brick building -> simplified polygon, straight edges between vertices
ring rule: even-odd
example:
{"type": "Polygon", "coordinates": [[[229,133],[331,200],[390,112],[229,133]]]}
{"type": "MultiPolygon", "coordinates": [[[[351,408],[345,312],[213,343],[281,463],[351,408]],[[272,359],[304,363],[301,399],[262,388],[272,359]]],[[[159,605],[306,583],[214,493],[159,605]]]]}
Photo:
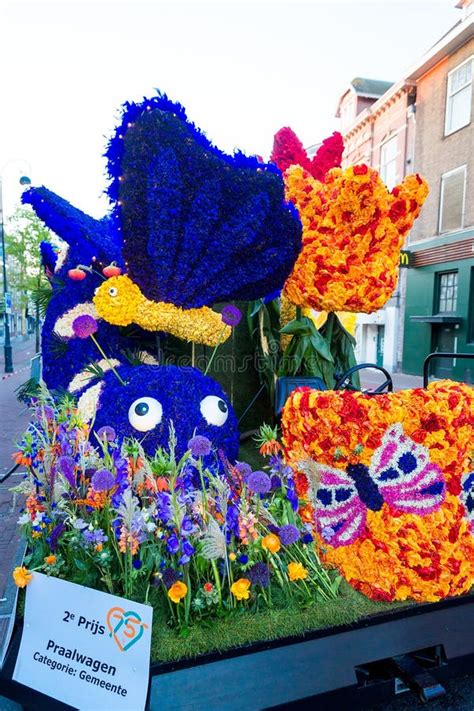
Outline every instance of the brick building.
{"type": "MultiPolygon", "coordinates": [[[[358,360],[381,363],[389,369],[419,374],[424,356],[433,350],[474,351],[474,126],[472,120],[474,45],[474,0],[460,0],[457,5],[463,14],[459,21],[396,83],[354,78],[339,100],[336,116],[340,118],[345,144],[343,165],[365,162],[378,170],[390,189],[409,173],[419,172],[426,177],[430,186],[430,195],[408,239],[408,249],[413,252],[410,268],[401,268],[398,288],[386,306],[376,314],[358,316],[358,360]]],[[[443,361],[436,365],[436,375],[474,379],[474,366],[465,374],[466,361],[443,361]]]]}
{"type": "MultiPolygon", "coordinates": [[[[430,194],[409,238],[413,269],[408,270],[405,317],[405,334],[403,354],[403,370],[408,373],[419,373],[421,360],[429,351],[462,352],[474,353],[474,123],[473,119],[474,31],[474,2],[465,0],[457,5],[463,12],[463,18],[425,54],[421,61],[409,71],[407,79],[416,83],[416,119],[415,160],[416,170],[425,176],[430,186],[430,194]]],[[[434,374],[439,377],[452,377],[474,383],[474,362],[449,359],[435,361],[434,374]]]]}

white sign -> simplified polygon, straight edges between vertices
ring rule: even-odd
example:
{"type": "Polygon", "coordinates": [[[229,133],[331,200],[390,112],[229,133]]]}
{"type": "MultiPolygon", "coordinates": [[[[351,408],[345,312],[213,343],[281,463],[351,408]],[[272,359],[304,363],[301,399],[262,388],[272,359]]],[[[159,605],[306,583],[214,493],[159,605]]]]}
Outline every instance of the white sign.
{"type": "Polygon", "coordinates": [[[103,711],[111,709],[137,711],[145,707],[148,685],[152,619],[152,607],[35,572],[27,590],[23,634],[13,676],[14,680],[84,711],[103,711]]]}

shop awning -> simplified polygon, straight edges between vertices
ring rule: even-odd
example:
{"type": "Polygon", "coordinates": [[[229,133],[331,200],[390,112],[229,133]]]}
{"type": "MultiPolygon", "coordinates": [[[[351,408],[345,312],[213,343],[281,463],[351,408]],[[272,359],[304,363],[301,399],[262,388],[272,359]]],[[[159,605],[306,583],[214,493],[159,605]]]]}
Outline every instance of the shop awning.
{"type": "Polygon", "coordinates": [[[417,322],[438,324],[436,323],[445,324],[458,324],[462,323],[462,317],[453,315],[436,314],[438,315],[430,315],[410,316],[410,320],[417,322]]]}

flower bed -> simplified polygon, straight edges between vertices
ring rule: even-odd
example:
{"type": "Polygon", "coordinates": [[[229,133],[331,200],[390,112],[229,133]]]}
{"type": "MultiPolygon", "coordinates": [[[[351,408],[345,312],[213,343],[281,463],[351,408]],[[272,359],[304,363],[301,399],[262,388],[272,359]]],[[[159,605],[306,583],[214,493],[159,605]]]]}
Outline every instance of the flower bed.
{"type": "MultiPolygon", "coordinates": [[[[215,451],[207,438],[198,434],[191,438],[184,456],[176,457],[177,441],[171,425],[168,451],[159,448],[154,456],[147,456],[140,442],[132,439],[119,440],[112,427],[102,427],[96,434],[81,419],[70,397],[57,402],[44,393],[33,409],[33,418],[16,456],[30,472],[16,490],[28,496],[20,521],[30,549],[23,566],[15,570],[14,579],[21,588],[28,584],[32,572],[36,570],[135,600],[152,603],[164,623],[157,626],[160,631],[168,625],[180,638],[189,637],[194,626],[222,623],[222,646],[216,637],[216,648],[228,646],[232,638],[250,641],[307,629],[308,621],[305,611],[337,600],[341,576],[322,565],[311,522],[301,516],[292,469],[285,465],[272,428],[262,428],[261,451],[265,452],[269,463],[256,472],[244,461],[231,465],[220,451],[215,451]],[[242,629],[242,635],[235,635],[235,628],[243,628],[241,615],[249,616],[262,612],[261,622],[250,635],[242,629]],[[302,613],[279,633],[277,621],[288,607],[302,613]]],[[[212,644],[210,640],[202,647],[197,644],[195,655],[212,644]]]]}

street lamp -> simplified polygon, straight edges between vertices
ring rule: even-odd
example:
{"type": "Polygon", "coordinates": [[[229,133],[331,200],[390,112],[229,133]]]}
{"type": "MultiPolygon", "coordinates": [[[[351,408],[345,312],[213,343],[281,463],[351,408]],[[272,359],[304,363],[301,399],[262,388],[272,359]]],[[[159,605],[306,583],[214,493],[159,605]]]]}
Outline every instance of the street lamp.
{"type": "MultiPolygon", "coordinates": [[[[7,258],[6,254],[4,228],[3,204],[2,179],[0,175],[0,231],[2,255],[3,283],[4,311],[4,351],[5,373],[13,373],[13,368],[12,349],[10,335],[10,314],[11,306],[10,295],[8,291],[6,263],[7,258]]],[[[27,176],[22,175],[19,181],[21,185],[28,185],[32,183],[27,176]]]]}

